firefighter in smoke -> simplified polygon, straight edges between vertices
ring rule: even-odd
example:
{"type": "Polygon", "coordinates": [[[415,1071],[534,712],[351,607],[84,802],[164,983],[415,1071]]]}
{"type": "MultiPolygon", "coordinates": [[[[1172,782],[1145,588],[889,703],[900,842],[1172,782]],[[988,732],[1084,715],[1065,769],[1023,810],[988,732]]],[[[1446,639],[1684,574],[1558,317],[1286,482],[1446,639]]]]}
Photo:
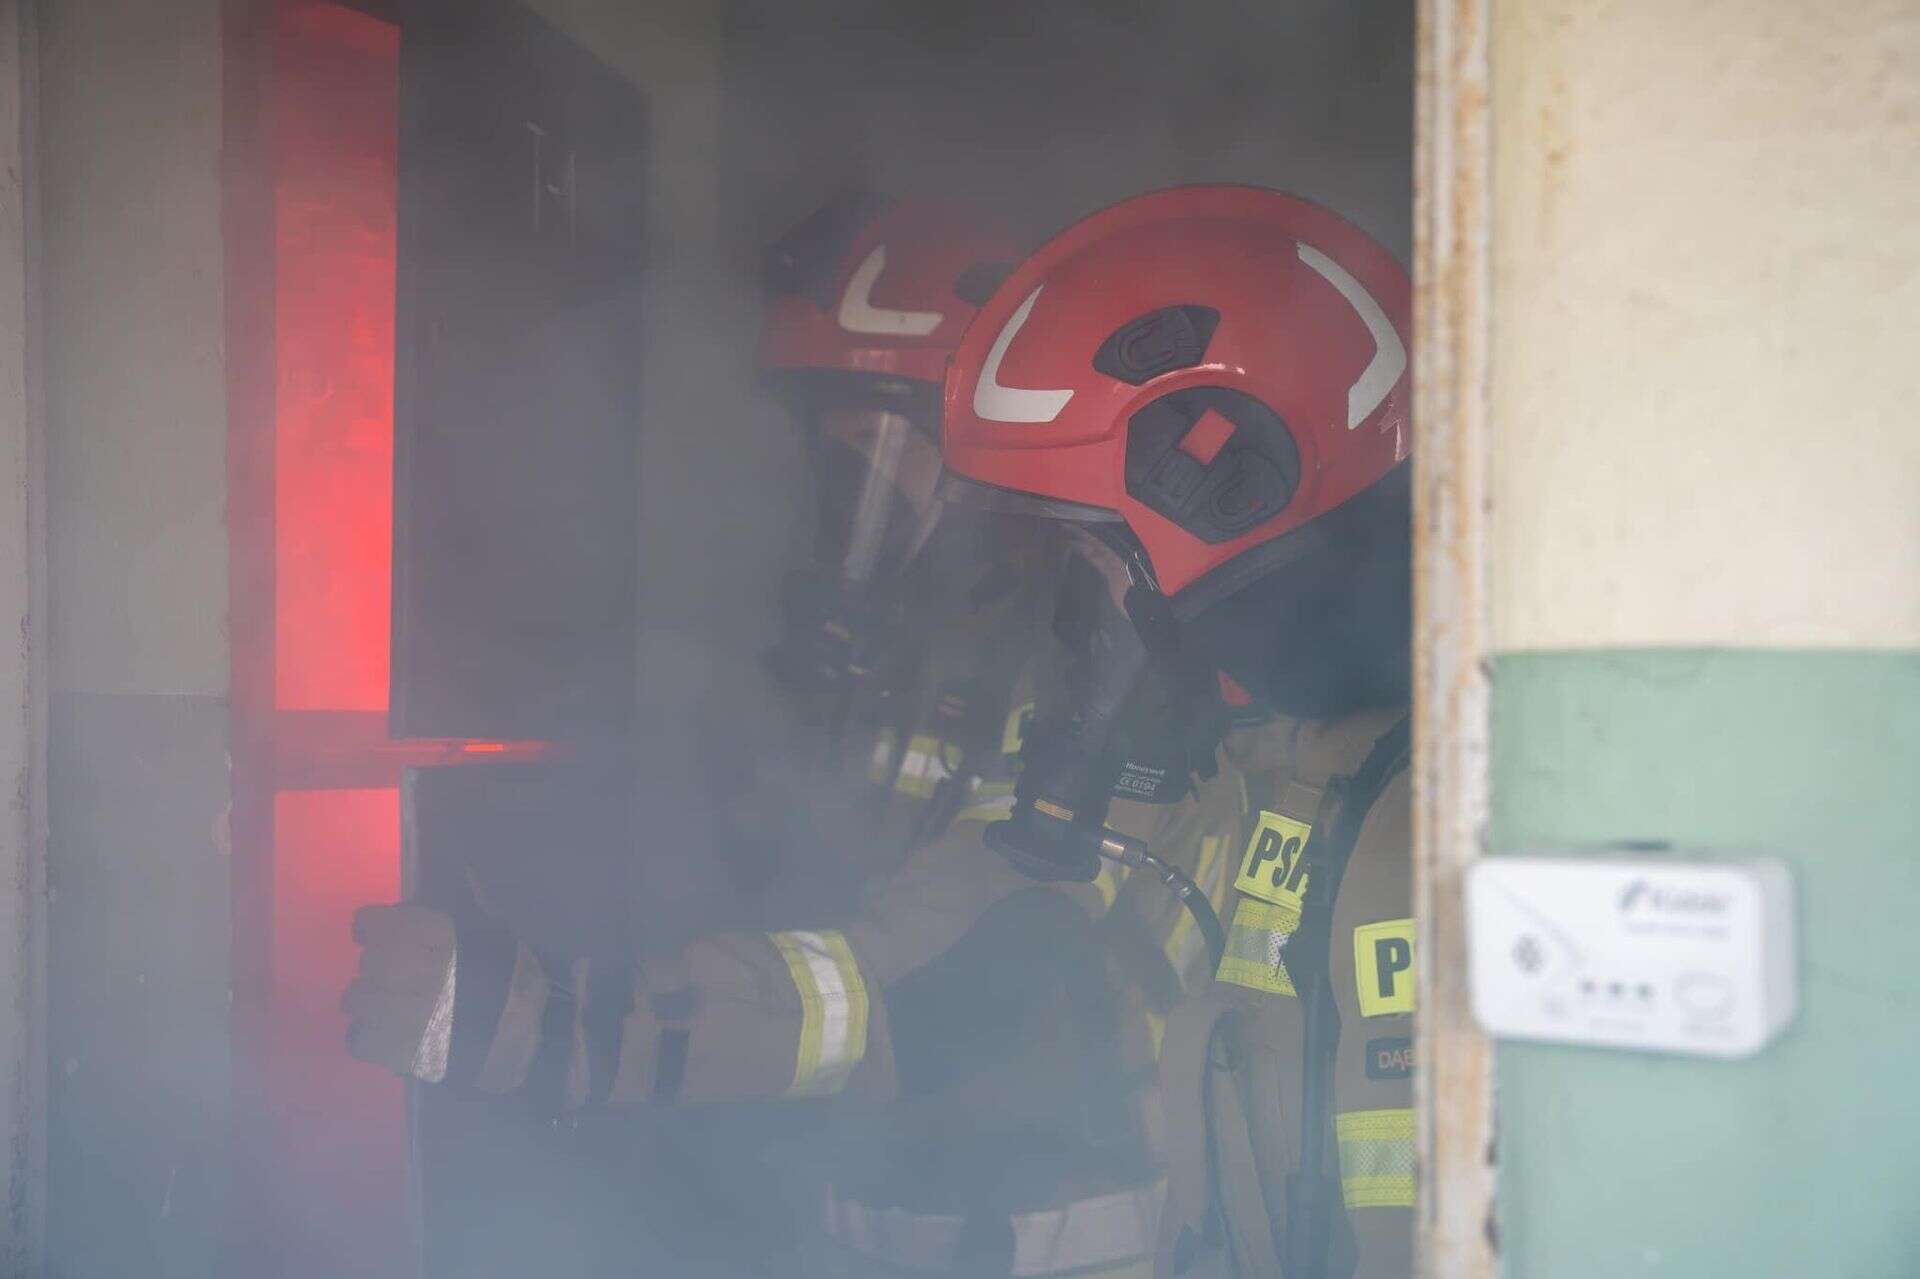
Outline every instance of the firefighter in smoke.
{"type": "MultiPolygon", "coordinates": [[[[949,352],[1014,256],[1003,239],[936,209],[863,198],[834,205],[775,246],[768,273],[775,292],[763,354],[768,377],[806,427],[820,507],[811,565],[796,575],[771,669],[822,724],[813,740],[827,767],[799,770],[770,789],[788,822],[773,829],[797,861],[840,858],[865,890],[835,928],[807,918],[698,940],[678,960],[637,971],[542,955],[498,928],[463,928],[419,906],[368,907],[357,920],[362,972],[346,997],[354,1053],[408,1075],[496,1093],[545,1092],[566,1108],[836,1097],[847,1154],[832,1171],[825,1226],[845,1269],[968,1273],[1147,1273],[1164,1182],[1153,1155],[1152,1059],[1160,1029],[1200,948],[1183,916],[1132,903],[1141,889],[1110,871],[1081,884],[1037,885],[981,846],[981,830],[1009,813],[1040,652],[1096,643],[1104,590],[1040,523],[942,511],[938,497],[938,387],[949,352]],[[1055,617],[1056,569],[1076,584],[1055,617]]],[[[1244,818],[1240,787],[1211,773],[1222,716],[1166,724],[1164,689],[1134,696],[1115,739],[1128,745],[1114,821],[1194,863],[1208,852],[1214,893],[1225,899],[1227,847],[1244,818]]]]}
{"type": "Polygon", "coordinates": [[[1193,187],[1140,196],[1081,221],[1027,259],[984,306],[950,365],[942,429],[952,499],[969,488],[1003,509],[1024,504],[1079,528],[1077,544],[1108,585],[1107,636],[1057,715],[1035,723],[1012,817],[987,837],[1037,877],[1081,882],[1128,841],[1104,829],[1114,707],[1142,675],[1198,688],[1204,671],[1221,668],[1276,717],[1230,733],[1225,754],[1248,783],[1253,811],[1234,872],[1231,929],[1212,991],[1183,1002],[1168,1020],[1160,1063],[1171,1192],[1157,1254],[1160,1275],[1410,1276],[1414,1187],[1410,1026],[1414,1005],[1407,778],[1410,606],[1408,279],[1389,253],[1334,213],[1287,195],[1246,187],[1193,187]]]}

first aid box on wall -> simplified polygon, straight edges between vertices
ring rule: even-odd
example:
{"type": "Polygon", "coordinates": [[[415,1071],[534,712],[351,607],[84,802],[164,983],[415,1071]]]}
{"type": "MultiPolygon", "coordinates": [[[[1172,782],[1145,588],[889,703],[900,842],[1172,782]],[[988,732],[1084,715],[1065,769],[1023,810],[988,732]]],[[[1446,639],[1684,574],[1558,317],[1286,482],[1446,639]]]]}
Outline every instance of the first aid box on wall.
{"type": "Polygon", "coordinates": [[[1792,1020],[1797,1004],[1795,926],[1791,880],[1785,865],[1769,859],[1707,860],[1667,856],[1566,853],[1552,856],[1498,856],[1479,859],[1469,871],[1467,899],[1471,989],[1475,1019],[1493,1037],[1727,1058],[1749,1057],[1770,1042],[1792,1020]]]}

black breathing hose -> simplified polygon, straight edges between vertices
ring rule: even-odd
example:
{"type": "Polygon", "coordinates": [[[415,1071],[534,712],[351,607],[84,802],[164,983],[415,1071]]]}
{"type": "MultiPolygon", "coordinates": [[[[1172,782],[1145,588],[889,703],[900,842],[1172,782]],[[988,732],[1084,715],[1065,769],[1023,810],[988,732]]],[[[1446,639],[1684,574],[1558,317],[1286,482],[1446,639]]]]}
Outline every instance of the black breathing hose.
{"type": "Polygon", "coordinates": [[[1130,868],[1143,870],[1155,876],[1180,902],[1193,917],[1204,939],[1210,959],[1210,971],[1218,971],[1225,954],[1226,944],[1225,931],[1218,915],[1207,896],[1187,874],[1151,854],[1141,841],[1108,830],[1103,833],[1098,850],[1101,856],[1130,868]]]}

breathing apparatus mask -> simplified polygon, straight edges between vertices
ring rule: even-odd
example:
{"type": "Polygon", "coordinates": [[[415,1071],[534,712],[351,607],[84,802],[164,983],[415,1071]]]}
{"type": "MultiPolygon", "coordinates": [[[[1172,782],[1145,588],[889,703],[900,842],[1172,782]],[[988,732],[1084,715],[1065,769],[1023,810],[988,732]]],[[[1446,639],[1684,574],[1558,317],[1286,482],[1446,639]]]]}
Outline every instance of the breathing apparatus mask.
{"type": "Polygon", "coordinates": [[[782,685],[797,692],[841,696],[870,679],[888,676],[909,618],[908,571],[923,566],[941,521],[942,505],[936,494],[939,466],[938,445],[917,422],[925,420],[908,402],[801,401],[813,501],[811,552],[806,562],[790,571],[782,600],[782,636],[766,656],[769,668],[782,685]]]}
{"type": "Polygon", "coordinates": [[[986,841],[1032,878],[1049,881],[1092,881],[1102,856],[1136,862],[1146,850],[1105,826],[1112,799],[1171,804],[1187,795],[1193,776],[1211,777],[1228,712],[1212,672],[1187,653],[1145,562],[1118,539],[1103,539],[1098,532],[1074,527],[1068,534],[1071,549],[1062,572],[1053,627],[1059,669],[1038,704],[1024,748],[1012,815],[987,829],[986,841]]]}
{"type": "Polygon", "coordinates": [[[1327,717],[1405,701],[1410,683],[1407,642],[1411,627],[1409,473],[1403,464],[1379,483],[1325,516],[1248,556],[1235,574],[1204,581],[1171,600],[1160,592],[1145,553],[1119,521],[1092,521],[1073,526],[1074,557],[1062,591],[1055,631],[1069,657],[1050,710],[1044,700],[1028,742],[1012,816],[987,832],[988,842],[1035,879],[1086,881],[1096,876],[1101,856],[1129,863],[1145,851],[1104,825],[1111,798],[1128,796],[1142,780],[1141,760],[1155,760],[1153,767],[1212,776],[1215,749],[1227,727],[1278,712],[1296,717],[1327,717]],[[1222,672],[1251,695],[1251,704],[1230,709],[1219,691],[1222,672]]]}

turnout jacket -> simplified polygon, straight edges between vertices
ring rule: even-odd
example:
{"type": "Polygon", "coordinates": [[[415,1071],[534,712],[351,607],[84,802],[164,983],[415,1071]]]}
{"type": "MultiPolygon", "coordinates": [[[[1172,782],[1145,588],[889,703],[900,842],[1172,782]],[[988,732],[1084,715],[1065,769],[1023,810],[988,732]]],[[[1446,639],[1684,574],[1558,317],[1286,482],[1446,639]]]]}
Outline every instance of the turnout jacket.
{"type": "Polygon", "coordinates": [[[1385,738],[1389,754],[1404,734],[1405,710],[1396,707],[1326,722],[1282,720],[1230,736],[1227,752],[1247,780],[1250,816],[1234,869],[1227,954],[1209,988],[1171,1011],[1160,1068],[1168,1134],[1170,1198],[1161,1228],[1157,1273],[1163,1277],[1281,1275],[1290,1230],[1288,1178],[1300,1170],[1307,1016],[1287,956],[1313,874],[1325,872],[1320,836],[1346,819],[1360,824],[1333,903],[1327,971],[1338,1013],[1338,1037],[1332,1051],[1331,1105],[1322,1117],[1326,1174],[1338,1187],[1329,1221],[1328,1277],[1403,1279],[1411,1275],[1415,1179],[1412,1098],[1415,937],[1411,920],[1410,785],[1404,766],[1391,766],[1362,814],[1342,791],[1385,738]]]}
{"type": "MultiPolygon", "coordinates": [[[[673,962],[617,971],[576,961],[562,972],[521,946],[511,996],[489,1053],[482,1086],[551,1088],[570,1106],[829,1099],[850,1117],[839,1128],[878,1130],[882,1157],[851,1162],[868,1172],[835,1180],[828,1229],[851,1250],[910,1268],[939,1270],[961,1263],[960,1222],[997,1221],[1010,1229],[1013,1273],[1142,1273],[1150,1264],[1162,1195],[1153,1066],[1166,1016],[1189,983],[1209,977],[1199,931],[1161,885],[1106,866],[1093,884],[1036,885],[981,842],[985,826],[1008,815],[1038,660],[1016,663],[1010,678],[980,677],[977,634],[956,636],[943,659],[964,677],[943,680],[939,651],[914,715],[879,716],[853,754],[874,792],[824,809],[814,837],[912,848],[891,872],[873,875],[850,911],[785,927],[720,933],[695,940],[673,962]]],[[[1242,781],[1229,769],[1165,805],[1115,800],[1109,821],[1196,877],[1224,905],[1247,808],[1242,781]]],[[[849,861],[884,861],[868,849],[849,861]]]]}

